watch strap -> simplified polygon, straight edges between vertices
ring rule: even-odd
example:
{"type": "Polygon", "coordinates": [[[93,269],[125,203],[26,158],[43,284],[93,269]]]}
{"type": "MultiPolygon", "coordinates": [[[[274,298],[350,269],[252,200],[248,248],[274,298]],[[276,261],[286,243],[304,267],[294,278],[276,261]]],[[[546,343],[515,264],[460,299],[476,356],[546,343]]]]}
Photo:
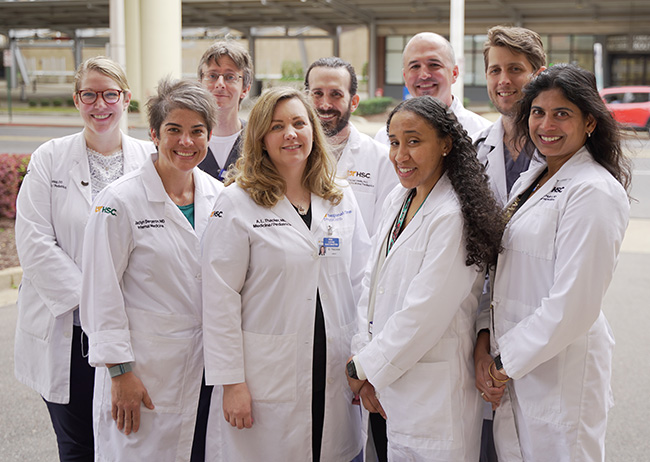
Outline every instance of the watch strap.
{"type": "Polygon", "coordinates": [[[358,380],[359,380],[359,378],[357,372],[355,363],[353,359],[352,359],[346,364],[347,372],[348,376],[353,379],[358,380]]]}
{"type": "Polygon", "coordinates": [[[126,363],[117,364],[113,366],[108,368],[109,373],[111,378],[114,378],[124,374],[132,371],[132,366],[130,362],[126,362],[126,363]]]}

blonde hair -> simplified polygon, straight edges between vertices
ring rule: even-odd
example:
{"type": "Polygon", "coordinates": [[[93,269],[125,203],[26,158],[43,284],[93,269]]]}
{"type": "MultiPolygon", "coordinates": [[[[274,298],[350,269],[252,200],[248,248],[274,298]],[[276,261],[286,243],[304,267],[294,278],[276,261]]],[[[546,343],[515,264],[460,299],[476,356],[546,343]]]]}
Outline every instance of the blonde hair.
{"type": "Polygon", "coordinates": [[[344,195],[335,182],[335,165],[317,115],[307,96],[303,92],[287,87],[272,88],[261,95],[252,109],[245,130],[242,156],[237,160],[234,169],[230,171],[225,183],[227,185],[235,182],[248,193],[257,204],[264,207],[272,207],[280,201],[286,192],[286,183],[275,167],[268,154],[263,148],[263,140],[270,130],[274,112],[279,102],[295,98],[301,101],[306,109],[313,133],[313,145],[303,174],[302,185],[312,193],[329,201],[336,206],[344,195]]]}
{"type": "Polygon", "coordinates": [[[126,75],[124,69],[116,62],[105,56],[98,56],[96,57],[90,58],[80,64],[75,73],[74,78],[74,93],[77,93],[80,89],[81,83],[86,74],[90,71],[96,71],[112,79],[119,86],[121,90],[129,90],[129,87],[126,75]]]}

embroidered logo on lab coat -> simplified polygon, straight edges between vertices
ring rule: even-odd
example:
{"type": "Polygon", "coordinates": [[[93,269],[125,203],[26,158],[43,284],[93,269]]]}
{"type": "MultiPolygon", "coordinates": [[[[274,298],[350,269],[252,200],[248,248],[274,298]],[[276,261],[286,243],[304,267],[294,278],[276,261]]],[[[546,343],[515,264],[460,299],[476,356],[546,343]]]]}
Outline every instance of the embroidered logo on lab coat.
{"type": "Polygon", "coordinates": [[[96,206],[95,209],[95,213],[103,213],[108,214],[113,216],[117,216],[117,209],[105,206],[96,206]]]}
{"type": "Polygon", "coordinates": [[[370,188],[374,188],[375,186],[371,178],[371,173],[367,172],[348,170],[348,184],[353,185],[362,186],[370,188]]]}
{"type": "Polygon", "coordinates": [[[334,222],[343,220],[343,216],[352,214],[352,210],[351,209],[349,210],[345,210],[338,213],[329,213],[325,215],[324,220],[327,221],[332,221],[334,222]]]}

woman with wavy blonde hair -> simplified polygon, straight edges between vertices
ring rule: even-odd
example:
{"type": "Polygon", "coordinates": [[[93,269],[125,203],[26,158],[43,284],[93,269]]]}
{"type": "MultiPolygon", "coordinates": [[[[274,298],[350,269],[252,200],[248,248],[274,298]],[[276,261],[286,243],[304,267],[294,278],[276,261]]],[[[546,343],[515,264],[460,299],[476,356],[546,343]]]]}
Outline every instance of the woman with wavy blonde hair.
{"type": "Polygon", "coordinates": [[[243,154],[226,182],[230,184],[217,199],[203,243],[204,343],[207,383],[216,385],[212,403],[209,432],[219,433],[221,437],[208,437],[208,460],[324,461],[350,461],[361,451],[360,414],[341,369],[350,353],[350,341],[356,325],[356,310],[365,259],[369,241],[357,204],[349,187],[335,183],[333,166],[318,118],[303,92],[281,87],[264,93],[251,111],[246,129],[243,154]]]}

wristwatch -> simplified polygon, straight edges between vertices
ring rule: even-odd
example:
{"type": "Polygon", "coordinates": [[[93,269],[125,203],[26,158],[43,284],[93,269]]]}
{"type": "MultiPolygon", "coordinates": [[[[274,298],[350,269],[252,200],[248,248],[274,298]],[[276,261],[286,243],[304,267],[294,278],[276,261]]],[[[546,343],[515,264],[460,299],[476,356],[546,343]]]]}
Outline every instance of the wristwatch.
{"type": "Polygon", "coordinates": [[[356,367],[353,359],[352,359],[347,363],[346,367],[347,371],[347,375],[351,378],[357,380],[359,380],[357,373],[356,367]]]}
{"type": "Polygon", "coordinates": [[[109,373],[111,378],[114,378],[124,374],[132,371],[132,366],[130,362],[126,362],[126,363],[117,364],[114,366],[108,368],[109,373]]]}
{"type": "Polygon", "coordinates": [[[500,355],[499,355],[494,358],[495,367],[496,371],[503,375],[506,375],[505,372],[500,355]]]}

